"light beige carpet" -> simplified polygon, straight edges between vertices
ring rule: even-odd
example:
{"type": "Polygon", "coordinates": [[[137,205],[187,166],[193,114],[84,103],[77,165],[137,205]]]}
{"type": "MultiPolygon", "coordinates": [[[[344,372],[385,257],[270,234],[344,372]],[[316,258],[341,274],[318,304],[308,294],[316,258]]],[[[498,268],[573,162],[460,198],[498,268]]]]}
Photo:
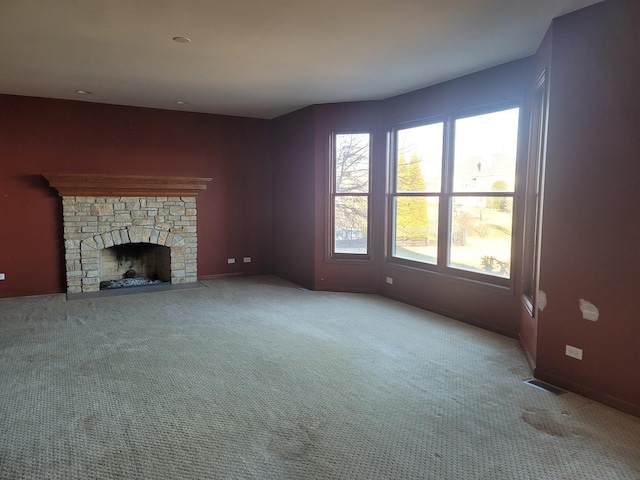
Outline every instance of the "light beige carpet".
{"type": "Polygon", "coordinates": [[[210,281],[201,289],[68,301],[61,295],[0,300],[0,479],[457,479],[640,479],[640,420],[570,393],[558,397],[523,384],[530,375],[516,341],[377,296],[304,291],[283,280],[266,276],[210,281]]]}

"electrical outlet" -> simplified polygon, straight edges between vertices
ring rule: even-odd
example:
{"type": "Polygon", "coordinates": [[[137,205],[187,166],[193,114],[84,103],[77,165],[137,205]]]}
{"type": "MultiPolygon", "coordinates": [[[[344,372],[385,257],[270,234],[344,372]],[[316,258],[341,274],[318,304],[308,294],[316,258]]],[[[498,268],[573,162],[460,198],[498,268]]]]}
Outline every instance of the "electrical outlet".
{"type": "Polygon", "coordinates": [[[393,284],[393,278],[391,277],[386,277],[386,283],[391,284],[393,284]]]}
{"type": "Polygon", "coordinates": [[[244,257],[243,260],[244,263],[250,263],[252,261],[251,258],[252,257],[244,257]]]}
{"type": "Polygon", "coordinates": [[[235,258],[228,258],[228,264],[235,264],[235,260],[236,262],[235,258]]]}
{"type": "Polygon", "coordinates": [[[570,357],[580,360],[582,360],[583,352],[583,350],[579,348],[570,345],[566,345],[566,347],[565,354],[570,357]]]}
{"type": "Polygon", "coordinates": [[[5,280],[5,273],[0,273],[0,281],[3,280],[5,280]]]}

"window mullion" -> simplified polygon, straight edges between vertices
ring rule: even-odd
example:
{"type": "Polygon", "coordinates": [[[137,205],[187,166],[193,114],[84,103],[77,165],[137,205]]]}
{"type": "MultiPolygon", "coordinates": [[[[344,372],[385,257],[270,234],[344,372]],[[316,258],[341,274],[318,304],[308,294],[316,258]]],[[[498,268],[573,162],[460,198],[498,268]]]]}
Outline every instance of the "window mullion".
{"type": "Polygon", "coordinates": [[[453,183],[453,155],[454,135],[452,118],[448,117],[444,126],[443,158],[442,165],[442,185],[439,208],[440,216],[438,241],[438,269],[443,272],[448,261],[448,250],[450,231],[451,218],[450,195],[453,183]]]}

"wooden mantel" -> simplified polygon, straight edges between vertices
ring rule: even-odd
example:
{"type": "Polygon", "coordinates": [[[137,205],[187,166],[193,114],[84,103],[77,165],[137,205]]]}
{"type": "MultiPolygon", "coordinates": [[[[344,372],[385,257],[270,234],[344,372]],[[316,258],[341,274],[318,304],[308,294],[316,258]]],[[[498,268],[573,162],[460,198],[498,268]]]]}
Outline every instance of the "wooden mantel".
{"type": "Polygon", "coordinates": [[[170,177],[94,174],[43,174],[50,186],[56,189],[60,196],[120,196],[124,197],[161,196],[173,197],[186,196],[195,196],[201,191],[206,189],[206,184],[212,180],[211,178],[188,177],[170,177]]]}

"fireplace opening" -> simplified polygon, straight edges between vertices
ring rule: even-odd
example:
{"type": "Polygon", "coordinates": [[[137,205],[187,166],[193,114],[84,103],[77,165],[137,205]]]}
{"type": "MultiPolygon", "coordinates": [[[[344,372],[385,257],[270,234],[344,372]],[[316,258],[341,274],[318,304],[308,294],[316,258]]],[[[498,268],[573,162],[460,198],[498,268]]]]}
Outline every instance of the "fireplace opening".
{"type": "Polygon", "coordinates": [[[100,290],[165,283],[171,281],[171,248],[164,246],[146,243],[129,243],[106,248],[101,250],[100,257],[100,290]]]}

